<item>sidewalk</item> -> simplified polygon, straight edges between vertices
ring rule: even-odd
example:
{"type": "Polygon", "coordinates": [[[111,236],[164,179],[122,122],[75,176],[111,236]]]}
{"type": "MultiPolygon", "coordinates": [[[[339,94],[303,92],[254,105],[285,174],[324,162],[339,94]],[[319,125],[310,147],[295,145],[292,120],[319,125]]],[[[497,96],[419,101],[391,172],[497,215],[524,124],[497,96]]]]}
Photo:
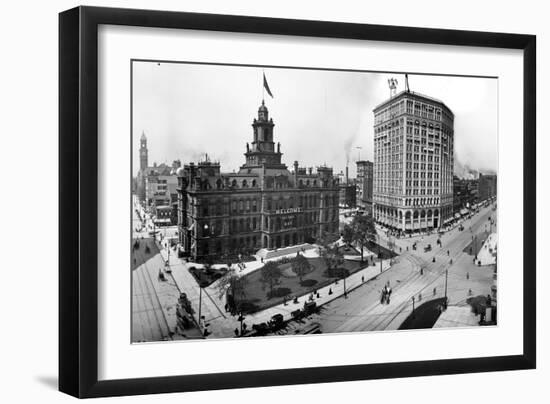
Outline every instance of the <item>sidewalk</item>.
{"type": "Polygon", "coordinates": [[[480,250],[478,254],[478,261],[480,261],[482,266],[487,265],[496,264],[497,240],[497,233],[491,233],[480,250]]]}
{"type": "Polygon", "coordinates": [[[442,312],[440,316],[432,328],[462,327],[475,327],[479,326],[479,315],[476,316],[472,311],[471,307],[469,305],[465,306],[449,306],[446,310],[442,312]]]}

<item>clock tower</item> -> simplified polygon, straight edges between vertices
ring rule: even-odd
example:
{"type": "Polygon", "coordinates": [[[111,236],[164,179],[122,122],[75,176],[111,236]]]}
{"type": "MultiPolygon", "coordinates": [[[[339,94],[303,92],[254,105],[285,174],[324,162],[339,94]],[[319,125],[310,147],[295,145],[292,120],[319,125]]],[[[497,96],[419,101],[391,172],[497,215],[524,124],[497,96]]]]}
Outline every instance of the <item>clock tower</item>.
{"type": "Polygon", "coordinates": [[[148,154],[147,143],[147,139],[144,133],[143,131],[140,140],[140,147],[139,151],[140,157],[140,171],[144,172],[147,169],[148,165],[148,154]]]}
{"type": "Polygon", "coordinates": [[[269,118],[269,112],[262,99],[262,103],[258,110],[258,117],[254,119],[252,124],[253,132],[253,141],[249,146],[247,143],[247,150],[245,154],[246,158],[246,163],[243,167],[259,167],[263,165],[267,167],[280,168],[286,167],[281,162],[280,144],[275,145],[273,138],[273,132],[274,124],[272,118],[269,118]]]}

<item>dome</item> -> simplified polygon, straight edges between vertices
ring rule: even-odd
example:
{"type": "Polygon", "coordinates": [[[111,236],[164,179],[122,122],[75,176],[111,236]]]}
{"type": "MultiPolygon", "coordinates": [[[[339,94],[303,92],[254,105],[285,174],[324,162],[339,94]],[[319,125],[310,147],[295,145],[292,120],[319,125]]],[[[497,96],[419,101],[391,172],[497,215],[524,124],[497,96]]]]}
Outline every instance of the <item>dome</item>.
{"type": "Polygon", "coordinates": [[[176,171],[176,174],[178,177],[183,176],[184,172],[184,171],[183,167],[179,167],[176,171]]]}
{"type": "Polygon", "coordinates": [[[264,100],[262,100],[262,103],[260,107],[259,108],[258,112],[266,112],[268,111],[266,106],[265,105],[264,100]]]}

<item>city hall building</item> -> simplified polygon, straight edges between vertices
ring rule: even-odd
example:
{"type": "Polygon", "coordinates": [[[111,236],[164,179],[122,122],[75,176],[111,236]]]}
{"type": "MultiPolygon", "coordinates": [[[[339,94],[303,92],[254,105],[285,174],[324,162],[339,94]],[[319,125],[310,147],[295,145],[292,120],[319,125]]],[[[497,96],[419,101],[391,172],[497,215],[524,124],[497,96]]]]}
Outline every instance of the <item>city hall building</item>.
{"type": "Polygon", "coordinates": [[[234,256],[239,253],[248,254],[263,248],[272,249],[310,242],[321,236],[330,235],[337,236],[339,220],[339,181],[333,174],[332,168],[321,166],[314,173],[312,168],[303,168],[295,161],[291,172],[283,162],[280,144],[276,145],[273,139],[274,122],[268,115],[268,110],[263,101],[252,124],[253,134],[252,142],[246,145],[245,162],[236,173],[221,173],[220,162],[214,162],[207,159],[196,164],[190,163],[177,170],[178,182],[178,225],[179,240],[185,254],[193,258],[234,256]]]}
{"type": "Polygon", "coordinates": [[[454,163],[453,150],[453,113],[442,101],[407,90],[392,96],[374,109],[374,173],[373,208],[375,220],[386,227],[407,233],[440,228],[453,218],[453,167],[454,163]]]}

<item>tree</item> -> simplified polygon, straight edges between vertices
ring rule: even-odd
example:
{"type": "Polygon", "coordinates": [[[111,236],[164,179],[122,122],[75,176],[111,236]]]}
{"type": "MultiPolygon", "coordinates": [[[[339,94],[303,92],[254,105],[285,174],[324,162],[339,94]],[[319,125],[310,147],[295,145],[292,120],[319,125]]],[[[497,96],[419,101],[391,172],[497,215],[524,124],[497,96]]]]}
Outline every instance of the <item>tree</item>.
{"type": "Polygon", "coordinates": [[[262,283],[269,285],[271,294],[273,291],[273,286],[278,283],[279,280],[282,275],[279,267],[277,263],[273,261],[269,261],[260,269],[261,279],[262,283]]]}
{"type": "Polygon", "coordinates": [[[303,276],[307,274],[308,273],[310,268],[310,264],[308,260],[302,255],[297,255],[292,261],[291,266],[294,273],[299,277],[300,283],[303,281],[303,276]]]}
{"type": "Polygon", "coordinates": [[[344,241],[348,238],[352,242],[356,243],[360,247],[361,253],[361,261],[363,261],[364,253],[364,248],[374,241],[377,235],[373,217],[370,215],[356,215],[353,219],[351,223],[344,228],[344,241]]]}
{"type": "Polygon", "coordinates": [[[325,236],[318,239],[320,256],[324,259],[326,265],[329,272],[331,271],[331,269],[339,267],[344,261],[343,256],[335,242],[330,242],[329,238],[325,236]]]}
{"type": "Polygon", "coordinates": [[[347,272],[343,267],[341,271],[337,271],[343,263],[344,259],[343,255],[335,242],[331,243],[327,237],[321,237],[319,241],[320,243],[320,255],[324,260],[327,267],[327,273],[329,276],[340,277],[344,280],[344,295],[347,299],[346,281],[347,272]]]}
{"type": "Polygon", "coordinates": [[[234,269],[229,268],[228,272],[219,280],[218,286],[219,298],[221,299],[226,295],[226,300],[232,311],[240,313],[242,310],[242,304],[246,298],[246,286],[248,282],[248,278],[245,276],[239,276],[234,269]]]}
{"type": "Polygon", "coordinates": [[[343,230],[342,238],[345,243],[348,244],[352,244],[354,240],[354,232],[352,226],[345,224],[343,230]]]}

